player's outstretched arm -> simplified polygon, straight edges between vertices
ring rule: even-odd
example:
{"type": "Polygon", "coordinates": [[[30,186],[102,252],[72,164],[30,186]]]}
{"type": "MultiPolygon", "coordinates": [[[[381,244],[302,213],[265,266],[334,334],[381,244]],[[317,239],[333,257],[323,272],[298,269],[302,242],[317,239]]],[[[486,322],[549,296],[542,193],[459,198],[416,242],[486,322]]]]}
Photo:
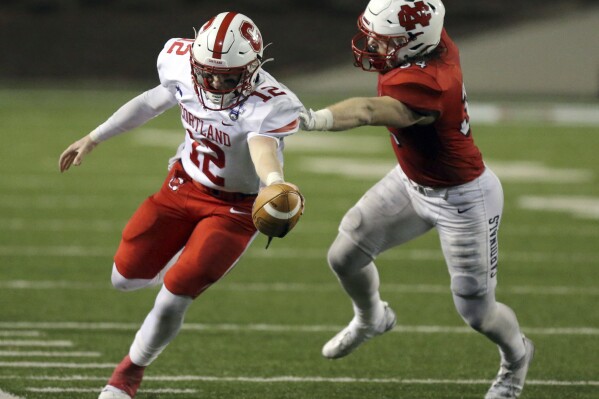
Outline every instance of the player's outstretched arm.
{"type": "Polygon", "coordinates": [[[84,156],[91,152],[97,144],[117,135],[124,133],[144,124],[151,119],[159,115],[166,110],[174,106],[177,102],[175,95],[165,87],[159,85],[143,93],[132,99],[119,108],[112,116],[88,135],[70,145],[61,155],[59,159],[59,168],[61,172],[69,169],[71,165],[80,165],[84,156]]]}
{"type": "Polygon", "coordinates": [[[300,129],[309,131],[316,130],[339,131],[367,125],[376,126],[388,126],[400,128],[419,123],[431,123],[435,120],[425,115],[417,114],[401,102],[390,97],[354,97],[332,105],[318,111],[308,110],[300,112],[300,129]]]}
{"type": "Polygon", "coordinates": [[[82,138],[76,141],[66,148],[60,156],[59,159],[59,169],[61,173],[69,169],[71,165],[79,166],[81,163],[84,157],[94,149],[98,143],[92,140],[92,139],[88,134],[82,138]]]}
{"type": "Polygon", "coordinates": [[[271,137],[259,136],[253,136],[248,142],[249,150],[256,172],[260,179],[266,186],[275,183],[280,183],[284,182],[282,167],[278,159],[276,151],[278,146],[277,140],[271,137]]]}

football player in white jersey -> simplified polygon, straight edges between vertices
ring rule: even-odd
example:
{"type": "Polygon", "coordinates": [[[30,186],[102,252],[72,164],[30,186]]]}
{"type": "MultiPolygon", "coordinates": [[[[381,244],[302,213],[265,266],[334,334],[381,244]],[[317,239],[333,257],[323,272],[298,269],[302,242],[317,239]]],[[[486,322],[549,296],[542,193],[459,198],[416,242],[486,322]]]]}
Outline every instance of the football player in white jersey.
{"type": "Polygon", "coordinates": [[[125,227],[119,247],[114,258],[112,282],[117,289],[127,291],[164,282],[154,305],[135,337],[128,354],[117,367],[100,395],[100,399],[118,399],[133,398],[141,382],[145,368],[159,355],[180,330],[186,310],[196,297],[231,270],[257,234],[251,216],[252,205],[261,186],[284,182],[282,163],[283,138],[299,130],[298,116],[303,105],[292,92],[260,67],[263,63],[263,41],[258,28],[248,16],[233,12],[224,12],[212,18],[202,26],[194,39],[170,39],[160,53],[157,64],[161,84],[126,103],[105,122],[90,133],[69,146],[60,156],[59,167],[61,172],[81,163],[83,158],[99,144],[109,138],[137,127],[172,107],[179,106],[184,130],[184,141],[169,163],[169,173],[160,190],[143,202],[125,227]]]}

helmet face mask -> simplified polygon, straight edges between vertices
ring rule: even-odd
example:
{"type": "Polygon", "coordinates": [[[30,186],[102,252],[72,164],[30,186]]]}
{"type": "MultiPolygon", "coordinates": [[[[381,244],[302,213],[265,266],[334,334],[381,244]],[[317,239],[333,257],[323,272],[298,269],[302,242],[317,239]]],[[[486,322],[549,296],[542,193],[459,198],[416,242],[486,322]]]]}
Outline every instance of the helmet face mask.
{"type": "Polygon", "coordinates": [[[354,65],[368,71],[377,71],[382,72],[391,69],[395,66],[395,62],[397,51],[401,48],[409,44],[410,39],[405,36],[396,36],[378,35],[377,33],[370,31],[363,25],[361,16],[358,20],[359,32],[352,38],[352,48],[355,61],[354,65]]]}
{"type": "Polygon", "coordinates": [[[261,66],[263,49],[262,38],[258,29],[250,19],[244,15],[232,12],[225,12],[214,17],[202,26],[193,43],[190,59],[192,79],[196,93],[200,102],[204,108],[212,110],[223,110],[232,108],[240,104],[248,98],[255,89],[257,74],[261,66]]]}
{"type": "Polygon", "coordinates": [[[260,65],[259,60],[254,61],[249,65],[231,68],[222,68],[201,64],[195,60],[192,55],[191,62],[192,68],[192,78],[198,98],[203,107],[213,110],[223,110],[232,108],[238,105],[247,99],[254,89],[253,80],[260,65]]]}
{"type": "Polygon", "coordinates": [[[445,11],[442,0],[371,0],[363,13],[358,19],[358,32],[352,40],[352,49],[355,61],[354,65],[367,71],[386,72],[405,62],[410,59],[428,54],[435,49],[440,41],[445,11]]]}

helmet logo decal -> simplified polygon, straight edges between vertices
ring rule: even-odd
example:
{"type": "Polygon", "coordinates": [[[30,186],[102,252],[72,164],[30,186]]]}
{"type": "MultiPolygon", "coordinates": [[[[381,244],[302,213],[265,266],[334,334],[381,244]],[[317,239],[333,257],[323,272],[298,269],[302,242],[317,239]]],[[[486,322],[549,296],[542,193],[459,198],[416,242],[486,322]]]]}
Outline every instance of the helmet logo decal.
{"type": "Polygon", "coordinates": [[[416,25],[418,24],[422,27],[429,26],[432,16],[430,7],[422,1],[418,1],[414,3],[414,7],[407,5],[402,5],[398,15],[400,25],[406,29],[406,31],[410,31],[416,29],[416,25]]]}
{"type": "Polygon", "coordinates": [[[240,32],[243,38],[245,38],[250,44],[254,52],[259,53],[262,46],[262,39],[259,31],[253,24],[248,21],[243,21],[240,27],[240,32]]]}

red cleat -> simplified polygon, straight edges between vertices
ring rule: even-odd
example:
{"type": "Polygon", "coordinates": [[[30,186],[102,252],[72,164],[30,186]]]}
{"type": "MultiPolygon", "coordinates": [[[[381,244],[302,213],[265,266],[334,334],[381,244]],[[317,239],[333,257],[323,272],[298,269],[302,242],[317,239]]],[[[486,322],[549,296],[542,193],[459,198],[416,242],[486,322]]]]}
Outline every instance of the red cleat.
{"type": "Polygon", "coordinates": [[[145,366],[139,366],[133,363],[128,354],[116,368],[108,382],[108,385],[117,388],[121,390],[132,398],[134,398],[142,380],[145,366]]]}

